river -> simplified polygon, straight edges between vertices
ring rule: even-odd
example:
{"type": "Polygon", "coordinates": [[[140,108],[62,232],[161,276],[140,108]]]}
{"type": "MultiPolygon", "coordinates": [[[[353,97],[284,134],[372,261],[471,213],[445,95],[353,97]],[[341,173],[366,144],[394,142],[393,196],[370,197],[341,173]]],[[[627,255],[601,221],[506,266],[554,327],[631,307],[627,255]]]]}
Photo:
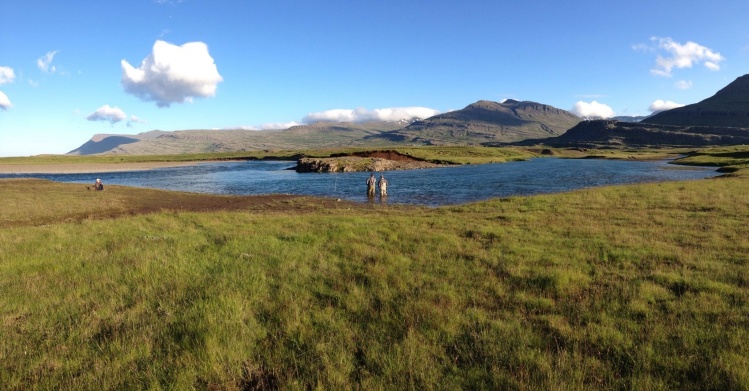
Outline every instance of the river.
{"type": "MultiPolygon", "coordinates": [[[[378,172],[376,178],[383,174],[389,183],[387,202],[435,206],[465,203],[497,197],[561,192],[590,187],[634,183],[701,179],[719,175],[714,168],[675,166],[665,161],[644,161],[538,158],[521,162],[457,166],[417,170],[378,172]]],[[[34,177],[63,182],[91,184],[100,177],[106,185],[121,185],[205,193],[244,195],[282,193],[332,197],[367,203],[365,182],[370,172],[342,173],[298,173],[293,170],[296,162],[282,161],[247,161],[243,162],[209,162],[189,166],[149,170],[90,174],[1,174],[0,178],[34,177]]],[[[379,197],[369,201],[380,202],[379,197]]]]}

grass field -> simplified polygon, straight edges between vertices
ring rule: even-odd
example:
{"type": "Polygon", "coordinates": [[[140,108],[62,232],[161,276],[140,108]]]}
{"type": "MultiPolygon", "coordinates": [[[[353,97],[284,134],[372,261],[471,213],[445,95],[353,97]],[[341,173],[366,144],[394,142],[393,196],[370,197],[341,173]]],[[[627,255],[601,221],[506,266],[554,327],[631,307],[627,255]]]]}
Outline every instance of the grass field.
{"type": "Polygon", "coordinates": [[[749,146],[728,146],[730,147],[708,148],[692,151],[685,157],[679,160],[680,164],[704,166],[716,166],[721,167],[721,171],[730,172],[735,172],[740,169],[745,174],[749,166],[749,146]]]}
{"type": "Polygon", "coordinates": [[[256,200],[221,197],[109,186],[105,192],[86,191],[79,185],[29,180],[0,180],[0,383],[3,389],[402,389],[749,389],[749,179],[741,175],[707,180],[590,189],[561,194],[507,198],[460,206],[428,208],[351,204],[305,197],[256,200]]]}

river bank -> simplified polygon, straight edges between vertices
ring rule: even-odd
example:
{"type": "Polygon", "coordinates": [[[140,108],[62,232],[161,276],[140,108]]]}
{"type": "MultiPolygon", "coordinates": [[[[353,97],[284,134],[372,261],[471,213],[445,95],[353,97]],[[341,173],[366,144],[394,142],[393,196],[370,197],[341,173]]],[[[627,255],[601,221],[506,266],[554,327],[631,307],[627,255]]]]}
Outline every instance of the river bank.
{"type": "Polygon", "coordinates": [[[196,162],[134,162],[130,163],[56,163],[34,164],[0,164],[0,174],[75,174],[135,171],[150,170],[159,168],[182,167],[196,164],[196,162]]]}

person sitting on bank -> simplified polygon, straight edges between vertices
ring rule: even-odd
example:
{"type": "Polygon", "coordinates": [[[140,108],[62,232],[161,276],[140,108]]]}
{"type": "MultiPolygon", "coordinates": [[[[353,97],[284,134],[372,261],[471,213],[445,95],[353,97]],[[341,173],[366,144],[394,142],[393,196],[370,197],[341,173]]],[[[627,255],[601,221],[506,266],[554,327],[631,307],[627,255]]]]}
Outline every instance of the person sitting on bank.
{"type": "Polygon", "coordinates": [[[368,196],[372,196],[373,197],[375,195],[376,181],[377,183],[374,173],[372,173],[366,182],[368,191],[367,192],[368,196]]]}
{"type": "Polygon", "coordinates": [[[387,191],[388,181],[383,177],[385,176],[381,175],[379,181],[380,196],[387,196],[387,191]]]}
{"type": "Polygon", "coordinates": [[[102,182],[101,179],[99,179],[97,178],[93,186],[94,190],[104,190],[104,187],[102,182]]]}

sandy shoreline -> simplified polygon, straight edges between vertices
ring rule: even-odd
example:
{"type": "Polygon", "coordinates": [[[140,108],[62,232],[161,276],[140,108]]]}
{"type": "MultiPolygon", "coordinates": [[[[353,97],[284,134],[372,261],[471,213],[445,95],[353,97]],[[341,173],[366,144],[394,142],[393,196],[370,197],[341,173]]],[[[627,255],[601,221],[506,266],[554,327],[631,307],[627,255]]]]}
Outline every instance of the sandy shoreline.
{"type": "Polygon", "coordinates": [[[196,162],[141,162],[137,163],[71,163],[49,164],[0,164],[0,174],[74,174],[97,173],[116,172],[142,170],[147,170],[159,168],[184,166],[196,164],[196,162]]]}

